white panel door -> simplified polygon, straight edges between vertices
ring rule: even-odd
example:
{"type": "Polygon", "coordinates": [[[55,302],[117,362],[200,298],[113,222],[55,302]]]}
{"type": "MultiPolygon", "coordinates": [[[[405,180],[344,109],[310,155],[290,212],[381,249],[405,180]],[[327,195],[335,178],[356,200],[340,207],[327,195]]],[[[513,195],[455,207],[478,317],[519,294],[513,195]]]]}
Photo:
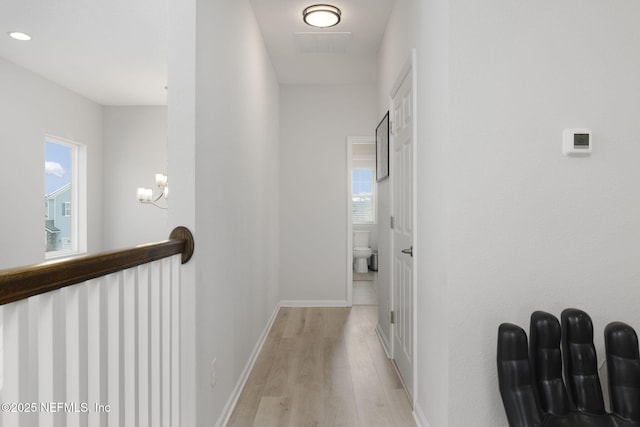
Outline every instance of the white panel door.
{"type": "Polygon", "coordinates": [[[414,383],[414,317],[413,256],[415,219],[414,214],[414,172],[413,168],[414,148],[414,125],[413,73],[411,68],[403,77],[392,98],[391,114],[392,172],[393,197],[392,210],[394,221],[392,232],[392,258],[393,266],[392,289],[395,320],[393,327],[393,357],[409,394],[413,397],[414,383]]]}

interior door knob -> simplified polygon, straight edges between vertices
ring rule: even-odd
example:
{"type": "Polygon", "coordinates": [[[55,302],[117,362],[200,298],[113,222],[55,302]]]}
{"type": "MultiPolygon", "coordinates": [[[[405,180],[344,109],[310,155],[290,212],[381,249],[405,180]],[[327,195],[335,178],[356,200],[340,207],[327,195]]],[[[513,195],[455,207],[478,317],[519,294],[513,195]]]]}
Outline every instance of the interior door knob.
{"type": "Polygon", "coordinates": [[[410,248],[401,250],[402,253],[410,255],[412,258],[413,256],[413,247],[411,246],[410,248]]]}

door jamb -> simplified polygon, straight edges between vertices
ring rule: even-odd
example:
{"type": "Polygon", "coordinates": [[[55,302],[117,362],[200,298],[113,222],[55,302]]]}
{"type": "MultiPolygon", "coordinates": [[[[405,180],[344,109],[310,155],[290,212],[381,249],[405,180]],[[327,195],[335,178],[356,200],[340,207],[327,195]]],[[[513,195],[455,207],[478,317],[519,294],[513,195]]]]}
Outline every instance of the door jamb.
{"type": "Polygon", "coordinates": [[[352,174],[351,174],[353,155],[353,145],[361,143],[375,143],[375,136],[348,136],[346,145],[347,153],[346,176],[347,174],[347,214],[346,218],[347,226],[347,254],[346,277],[346,294],[347,306],[350,307],[353,305],[353,234],[352,211],[352,206],[351,202],[352,196],[352,174]]]}

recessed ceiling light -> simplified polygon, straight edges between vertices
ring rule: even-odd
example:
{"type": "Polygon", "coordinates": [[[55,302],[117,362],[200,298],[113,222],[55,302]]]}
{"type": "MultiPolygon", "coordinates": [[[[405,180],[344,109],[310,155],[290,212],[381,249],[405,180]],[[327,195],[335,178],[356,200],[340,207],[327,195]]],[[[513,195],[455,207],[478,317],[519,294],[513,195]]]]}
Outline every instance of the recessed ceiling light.
{"type": "Polygon", "coordinates": [[[338,24],[341,18],[341,13],[340,9],[334,6],[325,4],[317,4],[305,8],[303,12],[303,18],[304,22],[311,26],[322,28],[332,27],[338,24]]]}
{"type": "Polygon", "coordinates": [[[14,31],[8,33],[11,38],[22,41],[27,41],[31,40],[31,36],[25,33],[16,31],[14,31]]]}

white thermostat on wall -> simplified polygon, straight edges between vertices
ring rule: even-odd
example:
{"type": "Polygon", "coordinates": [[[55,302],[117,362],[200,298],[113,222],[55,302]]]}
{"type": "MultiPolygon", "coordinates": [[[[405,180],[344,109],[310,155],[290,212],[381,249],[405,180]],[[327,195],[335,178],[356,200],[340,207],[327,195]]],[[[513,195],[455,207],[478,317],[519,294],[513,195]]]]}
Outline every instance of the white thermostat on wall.
{"type": "Polygon", "coordinates": [[[563,154],[567,155],[582,154],[591,154],[593,143],[591,130],[583,128],[571,128],[569,129],[564,129],[563,134],[563,154]]]}

